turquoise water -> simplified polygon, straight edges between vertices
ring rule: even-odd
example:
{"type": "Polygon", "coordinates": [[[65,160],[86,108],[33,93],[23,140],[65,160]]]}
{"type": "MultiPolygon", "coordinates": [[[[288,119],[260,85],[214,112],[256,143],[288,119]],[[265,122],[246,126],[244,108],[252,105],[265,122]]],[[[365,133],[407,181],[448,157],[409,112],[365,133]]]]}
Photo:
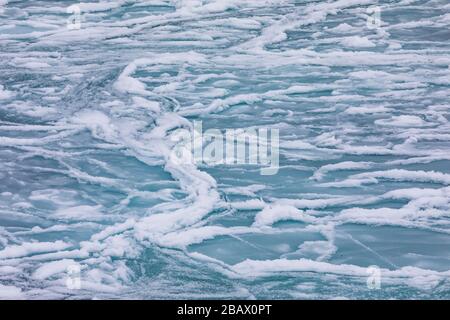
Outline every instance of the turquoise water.
{"type": "Polygon", "coordinates": [[[49,299],[111,298],[158,299],[166,298],[285,299],[412,299],[450,299],[450,122],[450,6],[447,1],[377,1],[355,0],[321,1],[280,0],[178,1],[104,1],[79,5],[81,15],[78,27],[74,11],[65,11],[76,1],[0,1],[0,298],[49,299]],[[172,163],[173,136],[180,127],[191,131],[194,121],[202,121],[204,129],[279,129],[280,166],[276,175],[262,176],[258,165],[224,165],[172,163]],[[379,288],[369,286],[372,265],[379,271],[379,288]],[[380,17],[371,15],[373,6],[379,9],[380,17]],[[367,24],[375,16],[375,26],[367,24]]]}

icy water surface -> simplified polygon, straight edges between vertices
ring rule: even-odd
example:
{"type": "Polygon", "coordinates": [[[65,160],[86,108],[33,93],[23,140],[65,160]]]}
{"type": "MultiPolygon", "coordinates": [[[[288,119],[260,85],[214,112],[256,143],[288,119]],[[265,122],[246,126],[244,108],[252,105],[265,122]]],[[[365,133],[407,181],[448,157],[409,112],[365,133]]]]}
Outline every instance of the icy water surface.
{"type": "Polygon", "coordinates": [[[187,0],[183,1],[121,0],[79,4],[81,21],[66,11],[76,1],[0,1],[0,298],[121,298],[201,298],[282,299],[450,298],[450,6],[447,0],[411,0],[385,1],[353,0],[321,1],[299,0],[187,0]],[[204,129],[251,128],[280,129],[280,169],[276,175],[262,176],[258,166],[173,164],[170,159],[176,128],[191,129],[195,120],[202,120],[204,129]],[[381,11],[380,21],[369,9],[375,5],[381,11]],[[380,274],[380,288],[369,278],[380,274]]]}

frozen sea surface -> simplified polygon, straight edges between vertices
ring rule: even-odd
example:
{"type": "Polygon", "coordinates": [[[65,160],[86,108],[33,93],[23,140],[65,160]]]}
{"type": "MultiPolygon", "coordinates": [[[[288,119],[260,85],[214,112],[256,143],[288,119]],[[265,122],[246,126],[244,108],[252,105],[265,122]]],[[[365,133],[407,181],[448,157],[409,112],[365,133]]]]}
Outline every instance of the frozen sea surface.
{"type": "Polygon", "coordinates": [[[78,30],[75,1],[0,1],[0,298],[61,299],[92,298],[201,298],[284,299],[450,298],[450,3],[446,0],[411,0],[385,1],[353,0],[321,1],[299,0],[187,0],[183,1],[129,0],[104,1],[79,5],[81,18],[78,30]],[[280,171],[274,176],[261,176],[257,166],[171,164],[172,135],[176,128],[191,128],[195,120],[202,120],[205,128],[276,128],[280,130],[280,171]],[[380,273],[380,290],[367,285],[376,270],[380,273]],[[375,4],[382,12],[379,21],[371,8],[375,4]]]}

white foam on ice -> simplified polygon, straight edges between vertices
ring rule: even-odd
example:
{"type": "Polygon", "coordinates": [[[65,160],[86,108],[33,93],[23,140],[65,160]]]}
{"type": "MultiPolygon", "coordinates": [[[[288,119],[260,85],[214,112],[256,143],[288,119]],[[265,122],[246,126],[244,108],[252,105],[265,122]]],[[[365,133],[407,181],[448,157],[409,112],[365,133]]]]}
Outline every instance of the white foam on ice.
{"type": "Polygon", "coordinates": [[[14,93],[11,91],[5,89],[3,85],[0,85],[0,100],[10,99],[10,98],[14,97],[14,93]]]}
{"type": "Polygon", "coordinates": [[[349,37],[343,38],[341,41],[342,44],[348,47],[357,48],[369,48],[374,47],[376,46],[374,42],[370,40],[366,37],[355,36],[351,36],[349,37]]]}

